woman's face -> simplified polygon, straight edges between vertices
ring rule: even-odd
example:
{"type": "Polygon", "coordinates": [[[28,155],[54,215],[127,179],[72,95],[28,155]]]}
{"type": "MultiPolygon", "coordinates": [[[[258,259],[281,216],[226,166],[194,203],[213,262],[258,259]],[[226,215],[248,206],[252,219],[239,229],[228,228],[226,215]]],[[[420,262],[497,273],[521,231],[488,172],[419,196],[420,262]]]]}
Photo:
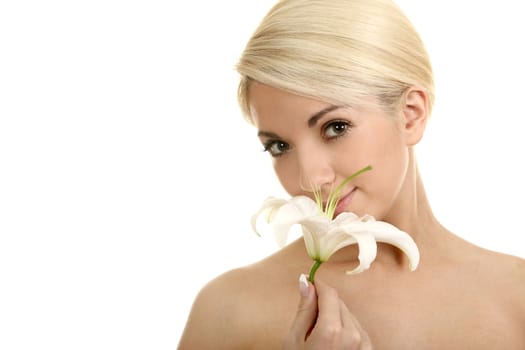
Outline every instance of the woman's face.
{"type": "Polygon", "coordinates": [[[284,189],[292,196],[305,195],[313,198],[312,189],[316,187],[321,189],[324,198],[347,177],[368,165],[372,165],[372,170],[361,174],[349,182],[341,192],[341,200],[335,215],[343,211],[352,211],[359,215],[370,214],[380,220],[389,214],[395,204],[400,198],[409,162],[409,150],[403,131],[403,124],[399,115],[389,115],[379,109],[373,111],[353,108],[345,106],[335,106],[328,103],[299,96],[256,82],[250,88],[249,100],[252,115],[261,142],[266,150],[273,158],[274,169],[284,189]]]}

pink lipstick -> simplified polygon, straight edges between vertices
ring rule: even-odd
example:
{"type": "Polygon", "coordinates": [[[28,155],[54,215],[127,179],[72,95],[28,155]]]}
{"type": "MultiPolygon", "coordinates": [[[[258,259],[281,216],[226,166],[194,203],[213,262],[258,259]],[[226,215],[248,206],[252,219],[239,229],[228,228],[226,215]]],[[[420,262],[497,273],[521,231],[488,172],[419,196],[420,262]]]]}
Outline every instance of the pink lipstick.
{"type": "Polygon", "coordinates": [[[338,216],[342,212],[346,211],[346,207],[347,209],[351,203],[352,199],[357,188],[353,188],[348,194],[340,198],[340,199],[336,207],[334,214],[334,218],[338,216]]]}

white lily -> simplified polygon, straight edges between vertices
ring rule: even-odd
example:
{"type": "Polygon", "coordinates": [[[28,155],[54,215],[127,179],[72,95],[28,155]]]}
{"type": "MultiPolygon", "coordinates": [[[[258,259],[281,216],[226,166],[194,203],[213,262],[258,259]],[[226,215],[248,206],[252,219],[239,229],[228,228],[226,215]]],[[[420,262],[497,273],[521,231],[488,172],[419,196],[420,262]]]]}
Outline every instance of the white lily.
{"type": "Polygon", "coordinates": [[[312,283],[316,271],[322,263],[326,261],[338,250],[352,244],[357,244],[359,249],[359,265],[354,269],[345,273],[350,274],[360,273],[369,268],[376,257],[377,251],[377,242],[388,243],[398,248],[408,256],[410,270],[415,270],[419,262],[419,251],[413,239],[405,232],[388,223],[381,221],[377,221],[370,215],[359,217],[355,213],[343,212],[333,219],[333,215],[339,199],[339,192],[350,179],[371,168],[369,166],[350,176],[329,196],[327,205],[324,209],[319,191],[314,192],[316,201],[304,196],[297,196],[287,200],[271,197],[265,200],[259,210],[252,218],[252,226],[255,232],[259,234],[258,226],[259,218],[262,214],[266,214],[266,222],[273,227],[276,241],[281,247],[285,245],[292,226],[297,224],[301,226],[304,240],[308,255],[315,261],[310,272],[310,279],[312,283]]]}

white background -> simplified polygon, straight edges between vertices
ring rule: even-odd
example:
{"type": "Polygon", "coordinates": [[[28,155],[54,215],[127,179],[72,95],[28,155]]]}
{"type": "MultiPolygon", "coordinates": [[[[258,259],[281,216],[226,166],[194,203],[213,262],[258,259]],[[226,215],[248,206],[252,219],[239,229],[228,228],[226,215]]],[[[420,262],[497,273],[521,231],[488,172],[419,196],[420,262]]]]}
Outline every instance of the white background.
{"type": "MultiPolygon", "coordinates": [[[[249,227],[249,217],[267,195],[284,195],[275,180],[268,156],[262,153],[253,129],[244,122],[236,104],[237,76],[233,68],[247,39],[273,2],[269,0],[185,1],[18,1],[0,2],[0,349],[174,349],[197,291],[209,280],[228,269],[250,263],[277,249],[271,238],[257,238],[249,227]]],[[[525,55],[522,51],[525,28],[518,0],[501,0],[496,2],[399,0],[425,40],[435,68],[437,87],[436,107],[427,133],[418,150],[421,169],[434,211],[445,226],[476,244],[524,257],[523,200],[525,196],[523,154],[525,55]]]]}

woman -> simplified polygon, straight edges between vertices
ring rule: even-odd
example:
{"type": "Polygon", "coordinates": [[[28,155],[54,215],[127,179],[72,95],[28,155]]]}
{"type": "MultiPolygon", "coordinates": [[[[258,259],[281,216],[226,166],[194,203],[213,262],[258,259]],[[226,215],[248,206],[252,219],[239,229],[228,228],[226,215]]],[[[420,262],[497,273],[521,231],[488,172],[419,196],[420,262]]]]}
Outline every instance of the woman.
{"type": "Polygon", "coordinates": [[[372,170],[358,176],[344,187],[341,204],[338,210],[371,215],[409,233],[418,246],[421,259],[416,271],[409,271],[407,258],[393,246],[378,244],[377,257],[370,269],[360,274],[348,276],[343,272],[358,264],[358,248],[354,245],[339,250],[317,272],[315,286],[301,278],[297,291],[297,277],[308,271],[312,262],[301,238],[258,263],[225,273],[205,286],[196,298],[178,349],[421,349],[525,349],[525,260],[486,250],[465,241],[442,226],[432,213],[417,166],[414,149],[423,136],[435,100],[432,70],[425,48],[414,28],[397,6],[389,0],[282,0],[268,13],[248,43],[238,65],[240,75],[239,102],[246,117],[257,128],[260,141],[273,159],[275,171],[284,189],[292,196],[305,195],[313,198],[312,188],[320,188],[324,197],[347,177],[370,163],[372,170]]]}

